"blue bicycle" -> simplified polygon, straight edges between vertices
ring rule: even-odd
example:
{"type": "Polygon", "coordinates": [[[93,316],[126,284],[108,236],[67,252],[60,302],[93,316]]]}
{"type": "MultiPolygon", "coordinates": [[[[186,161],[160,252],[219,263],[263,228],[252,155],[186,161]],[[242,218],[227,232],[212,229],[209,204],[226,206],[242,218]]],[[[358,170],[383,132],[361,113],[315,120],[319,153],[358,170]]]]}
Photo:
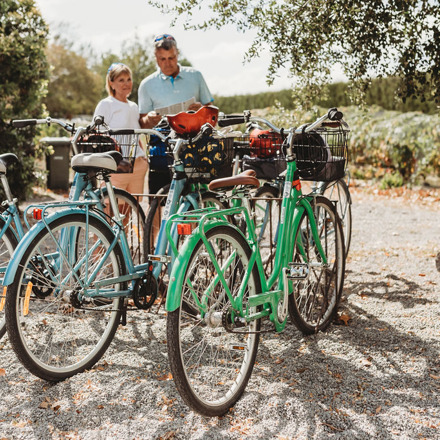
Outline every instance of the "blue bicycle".
{"type": "MultiPolygon", "coordinates": [[[[0,275],[2,279],[7,266],[18,243],[25,236],[25,231],[22,225],[17,205],[17,199],[13,198],[6,176],[7,168],[19,160],[14,154],[8,153],[0,156],[0,178],[7,199],[1,203],[6,208],[0,215],[0,275]]],[[[137,199],[125,190],[114,188],[119,208],[124,216],[124,223],[131,254],[134,260],[139,263],[144,260],[142,243],[145,220],[145,214],[137,199]]],[[[106,145],[104,136],[96,137],[93,143],[90,134],[95,132],[97,127],[101,126],[103,121],[98,119],[88,127],[75,129],[73,125],[54,118],[47,118],[43,119],[21,120],[13,120],[13,125],[18,128],[39,124],[58,124],[68,132],[77,134],[76,140],[72,145],[73,150],[76,154],[80,148],[98,149],[106,145]]],[[[76,174],[69,195],[69,200],[74,201],[84,199],[94,200],[104,210],[111,216],[112,214],[106,187],[96,188],[95,179],[82,175],[76,174]]],[[[5,287],[2,287],[0,299],[0,339],[6,332],[6,325],[4,313],[4,308],[6,297],[5,287]]],[[[29,217],[25,215],[24,220],[28,230],[30,228],[29,217]]],[[[26,212],[32,213],[32,209],[26,212]]]]}
{"type": "MultiPolygon", "coordinates": [[[[172,263],[167,255],[157,255],[140,264],[135,264],[130,249],[123,217],[119,212],[118,201],[108,175],[115,172],[122,157],[117,151],[105,153],[86,153],[73,156],[72,167],[77,173],[74,181],[78,184],[83,180],[87,182],[96,177],[104,181],[110,204],[112,215],[100,207],[98,200],[86,199],[28,207],[42,218],[25,236],[19,244],[5,274],[4,283],[7,287],[6,304],[6,325],[11,344],[21,363],[32,373],[41,378],[51,381],[59,381],[92,367],[102,356],[111,342],[119,324],[125,324],[128,310],[148,310],[156,299],[157,289],[156,272],[160,272],[160,262],[172,263]]],[[[172,212],[178,206],[177,188],[184,184],[175,178],[170,191],[170,202],[166,204],[172,212]]],[[[153,134],[166,140],[165,136],[154,130],[115,130],[108,133],[115,136],[125,134],[153,134]]],[[[182,148],[190,144],[190,140],[178,138],[169,141],[177,158],[182,148]]],[[[175,174],[184,173],[184,163],[179,161],[175,166],[175,174]]],[[[76,144],[80,135],[77,130],[72,143],[76,144]]]]}

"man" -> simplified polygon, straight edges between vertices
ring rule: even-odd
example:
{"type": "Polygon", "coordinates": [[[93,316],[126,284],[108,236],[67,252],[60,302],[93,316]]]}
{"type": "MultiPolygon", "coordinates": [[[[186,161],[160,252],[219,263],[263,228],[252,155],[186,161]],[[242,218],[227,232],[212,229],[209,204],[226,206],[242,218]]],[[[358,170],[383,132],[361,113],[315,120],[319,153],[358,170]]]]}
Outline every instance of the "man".
{"type": "Polygon", "coordinates": [[[194,98],[196,102],[190,104],[186,110],[197,110],[201,107],[212,102],[213,98],[201,73],[195,69],[178,64],[178,51],[175,38],[168,34],[164,34],[156,37],[154,41],[155,53],[157,64],[159,69],[141,82],[138,92],[138,98],[140,117],[140,124],[142,128],[151,128],[157,125],[161,119],[161,115],[156,113],[155,109],[181,103],[194,98]]]}

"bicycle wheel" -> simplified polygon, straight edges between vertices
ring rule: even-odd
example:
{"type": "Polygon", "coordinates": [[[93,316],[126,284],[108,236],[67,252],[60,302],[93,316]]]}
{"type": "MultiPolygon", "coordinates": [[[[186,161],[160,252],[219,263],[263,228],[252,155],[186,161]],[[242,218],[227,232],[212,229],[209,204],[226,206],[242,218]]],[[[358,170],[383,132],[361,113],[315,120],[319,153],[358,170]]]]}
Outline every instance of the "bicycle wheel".
{"type": "Polygon", "coordinates": [[[264,185],[255,191],[251,204],[252,209],[255,215],[256,231],[263,264],[266,275],[268,275],[272,272],[277,240],[278,223],[280,216],[280,204],[276,199],[280,197],[279,189],[273,186],[264,185]]]}
{"type": "MultiPolygon", "coordinates": [[[[8,228],[0,238],[0,267],[2,272],[1,277],[3,279],[5,271],[15,249],[18,243],[15,235],[12,230],[8,228]]],[[[6,332],[6,327],[4,307],[4,303],[5,299],[3,299],[4,289],[2,285],[0,285],[0,303],[2,306],[0,312],[0,338],[2,338],[6,332]]],[[[1,217],[0,220],[0,230],[4,228],[5,222],[1,217]]]]}
{"type": "MultiPolygon", "coordinates": [[[[148,211],[145,226],[144,245],[145,255],[154,254],[161,223],[162,214],[162,210],[165,205],[166,201],[165,195],[167,195],[169,191],[170,185],[166,185],[157,192],[157,197],[152,198],[150,202],[150,207],[148,211]]],[[[205,191],[201,193],[201,207],[216,207],[219,209],[225,209],[229,206],[219,200],[215,192],[205,191]]]]}
{"type": "MultiPolygon", "coordinates": [[[[162,197],[169,192],[169,185],[168,185],[159,190],[157,194],[159,196],[152,199],[150,205],[145,226],[144,245],[145,255],[151,255],[155,253],[156,246],[162,217],[162,210],[165,205],[166,197],[162,197]]],[[[201,207],[216,207],[219,209],[225,209],[228,207],[217,198],[215,193],[209,191],[201,192],[202,203],[201,201],[201,207]]],[[[158,281],[159,292],[163,295],[166,291],[166,288],[168,284],[167,273],[167,267],[163,265],[158,281]]],[[[179,236],[179,240],[176,244],[178,249],[184,240],[184,236],[179,236]]]]}
{"type": "MultiPolygon", "coordinates": [[[[96,282],[111,277],[117,277],[126,273],[125,265],[122,252],[118,243],[105,258],[114,237],[112,231],[101,221],[93,217],[86,218],[85,214],[77,213],[68,215],[54,220],[34,237],[18,262],[17,269],[13,282],[8,288],[6,307],[6,321],[8,334],[13,348],[20,361],[30,372],[43,379],[57,381],[64,379],[93,366],[103,355],[113,338],[120,320],[123,298],[110,299],[92,299],[88,296],[81,296],[87,291],[97,293],[96,282]],[[94,271],[97,275],[89,281],[94,271]]],[[[125,284],[112,284],[105,286],[105,293],[126,288],[125,284]]]]}
{"type": "Polygon", "coordinates": [[[160,228],[162,215],[162,210],[165,205],[166,201],[166,196],[168,193],[171,185],[167,185],[162,188],[156,193],[157,197],[151,198],[149,202],[149,208],[147,213],[145,226],[144,231],[144,251],[145,255],[150,255],[154,254],[155,249],[158,236],[160,228]]]}
{"type": "Polygon", "coordinates": [[[332,201],[336,201],[336,207],[343,227],[344,237],[345,255],[347,256],[351,242],[352,228],[352,214],[351,205],[352,203],[349,189],[344,179],[340,179],[335,182],[327,182],[323,185],[322,194],[330,200],[332,201]]]}
{"type": "Polygon", "coordinates": [[[331,202],[322,196],[318,196],[312,204],[317,224],[320,241],[326,256],[328,265],[324,266],[312,235],[310,220],[306,213],[303,213],[296,233],[292,263],[293,280],[293,292],[289,297],[289,312],[292,320],[299,330],[306,334],[312,334],[327,328],[336,313],[343,285],[345,269],[344,245],[342,227],[339,219],[331,202]]]}
{"type": "MultiPolygon", "coordinates": [[[[176,310],[167,314],[167,334],[169,362],[176,386],[184,401],[193,409],[206,416],[219,416],[226,413],[240,397],[244,391],[252,371],[258,348],[260,324],[259,319],[248,324],[242,320],[232,319],[231,306],[223,285],[218,281],[218,275],[209,257],[206,247],[201,238],[192,251],[187,265],[180,270],[185,271],[184,283],[181,287],[181,304],[176,310]],[[202,314],[200,308],[196,305],[196,301],[206,304],[206,313],[202,314]]],[[[206,235],[210,245],[221,268],[232,295],[236,296],[243,283],[245,273],[248,268],[251,251],[245,239],[235,228],[227,226],[217,226],[210,230],[206,235]]],[[[243,298],[243,309],[246,310],[246,297],[261,292],[260,280],[257,268],[253,266],[243,298]]]]}
{"type": "MultiPolygon", "coordinates": [[[[134,264],[141,264],[145,262],[143,245],[144,237],[144,231],[146,219],[144,211],[140,205],[139,202],[133,195],[126,191],[118,188],[114,188],[115,195],[117,200],[120,213],[123,218],[123,222],[127,239],[134,264]]],[[[102,188],[102,200],[105,212],[112,217],[113,216],[106,188],[102,188]]]]}

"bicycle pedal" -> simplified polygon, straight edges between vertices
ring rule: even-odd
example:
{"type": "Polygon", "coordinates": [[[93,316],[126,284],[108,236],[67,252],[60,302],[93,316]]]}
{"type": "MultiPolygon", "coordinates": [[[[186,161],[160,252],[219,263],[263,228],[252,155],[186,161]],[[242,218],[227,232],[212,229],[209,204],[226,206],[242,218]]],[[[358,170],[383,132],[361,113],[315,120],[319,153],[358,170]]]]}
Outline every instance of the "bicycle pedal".
{"type": "Polygon", "coordinates": [[[168,264],[172,262],[172,258],[170,256],[164,255],[148,255],[147,258],[149,261],[154,262],[159,262],[161,263],[168,264]]]}
{"type": "Polygon", "coordinates": [[[309,271],[309,267],[307,263],[297,263],[291,262],[293,263],[289,263],[289,271],[287,275],[287,279],[292,280],[304,279],[308,277],[309,271]]]}

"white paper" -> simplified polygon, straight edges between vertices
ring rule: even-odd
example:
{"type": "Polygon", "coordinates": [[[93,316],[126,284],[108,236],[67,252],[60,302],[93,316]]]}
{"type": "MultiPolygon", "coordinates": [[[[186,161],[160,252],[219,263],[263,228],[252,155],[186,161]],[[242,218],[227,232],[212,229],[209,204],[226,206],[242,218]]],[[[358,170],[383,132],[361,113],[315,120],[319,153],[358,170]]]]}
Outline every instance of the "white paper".
{"type": "Polygon", "coordinates": [[[186,111],[190,105],[196,102],[195,96],[189,99],[189,100],[169,106],[160,108],[153,109],[159,114],[162,115],[173,115],[183,111],[186,111]]]}

